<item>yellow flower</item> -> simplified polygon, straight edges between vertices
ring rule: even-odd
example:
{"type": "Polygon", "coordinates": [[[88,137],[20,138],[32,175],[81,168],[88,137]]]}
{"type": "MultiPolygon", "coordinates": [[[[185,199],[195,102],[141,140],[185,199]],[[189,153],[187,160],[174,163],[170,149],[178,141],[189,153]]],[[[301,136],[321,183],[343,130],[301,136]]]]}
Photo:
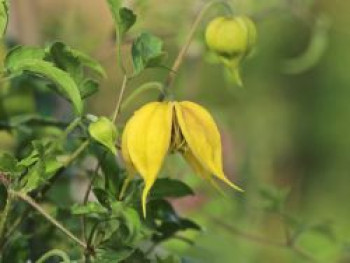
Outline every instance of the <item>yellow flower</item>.
{"type": "Polygon", "coordinates": [[[169,151],[177,151],[181,153],[196,173],[205,179],[212,181],[212,174],[240,192],[240,188],[228,180],[224,174],[222,164],[222,151],[220,134],[216,125],[210,114],[202,107],[192,102],[186,101],[182,102],[152,102],[145,105],[135,112],[127,123],[122,136],[122,155],[126,165],[129,175],[128,181],[138,172],[144,180],[145,184],[142,196],[142,204],[144,216],[146,215],[146,202],[148,194],[155,181],[160,170],[165,157],[169,151]]]}

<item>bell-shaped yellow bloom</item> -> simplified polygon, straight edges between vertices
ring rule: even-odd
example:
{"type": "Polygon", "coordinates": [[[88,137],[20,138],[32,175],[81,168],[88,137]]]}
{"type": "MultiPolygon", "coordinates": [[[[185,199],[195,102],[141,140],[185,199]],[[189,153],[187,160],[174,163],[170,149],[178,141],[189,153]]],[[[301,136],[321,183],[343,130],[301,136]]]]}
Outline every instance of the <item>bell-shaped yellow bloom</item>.
{"type": "Polygon", "coordinates": [[[155,181],[164,161],[166,154],[170,151],[177,151],[181,152],[186,160],[196,173],[205,179],[210,181],[215,185],[212,175],[220,179],[237,190],[242,191],[240,188],[228,180],[224,174],[222,164],[222,151],[220,134],[216,125],[209,112],[197,104],[187,101],[181,102],[153,102],[149,103],[137,110],[127,123],[122,136],[122,153],[129,175],[128,181],[138,172],[144,180],[145,184],[142,196],[142,204],[144,216],[146,213],[146,202],[148,194],[155,181]]]}

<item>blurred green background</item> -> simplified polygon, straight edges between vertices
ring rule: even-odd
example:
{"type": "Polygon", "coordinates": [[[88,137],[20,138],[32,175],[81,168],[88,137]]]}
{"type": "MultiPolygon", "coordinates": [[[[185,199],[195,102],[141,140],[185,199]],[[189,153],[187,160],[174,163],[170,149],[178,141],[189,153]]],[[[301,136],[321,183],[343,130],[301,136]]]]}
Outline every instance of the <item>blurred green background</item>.
{"type": "MultiPolygon", "coordinates": [[[[350,76],[349,72],[350,64],[350,2],[343,0],[230,0],[236,14],[249,14],[257,23],[259,40],[254,54],[242,64],[242,72],[245,88],[240,88],[229,82],[222,65],[212,63],[204,43],[203,34],[206,23],[212,18],[223,13],[223,8],[215,7],[208,13],[191,46],[184,63],[177,75],[174,91],[178,100],[191,100],[202,104],[213,114],[221,130],[224,147],[224,162],[227,175],[247,191],[243,194],[238,194],[224,187],[227,197],[220,195],[207,184],[199,180],[177,156],[170,157],[164,168],[164,174],[182,178],[196,189],[198,196],[175,202],[178,209],[202,223],[206,230],[199,234],[188,233],[187,237],[196,243],[191,246],[180,241],[172,241],[166,244],[166,248],[187,256],[196,262],[233,263],[246,263],[312,262],[309,255],[321,262],[350,262],[350,204],[347,199],[350,194],[350,76]],[[286,239],[285,227],[294,233],[299,233],[296,243],[302,252],[287,248],[283,245],[286,239]],[[282,216],[273,207],[281,203],[286,195],[282,216]],[[286,223],[281,218],[286,214],[290,220],[286,223]]],[[[98,93],[88,100],[88,112],[97,115],[108,115],[112,112],[121,82],[122,73],[117,70],[112,20],[105,2],[100,0],[65,0],[55,1],[33,0],[29,1],[11,0],[11,17],[8,38],[21,44],[40,45],[56,40],[61,40],[74,47],[84,50],[99,60],[105,67],[109,76],[98,93]]],[[[196,14],[205,1],[183,0],[136,0],[123,2],[138,14],[137,26],[132,29],[123,47],[124,55],[130,66],[130,43],[142,31],[149,31],[163,39],[168,56],[164,64],[170,67],[187,34],[196,14]]],[[[24,82],[23,89],[8,91],[0,106],[14,109],[15,114],[42,109],[46,104],[57,103],[54,114],[64,118],[69,110],[65,104],[55,101],[33,100],[33,89],[24,82]]],[[[129,84],[128,93],[144,82],[152,80],[163,81],[168,73],[167,69],[149,69],[129,84]]],[[[157,97],[150,92],[121,114],[124,122],[138,106],[157,97]]],[[[10,134],[0,133],[0,149],[10,149],[15,147],[10,134]]]]}

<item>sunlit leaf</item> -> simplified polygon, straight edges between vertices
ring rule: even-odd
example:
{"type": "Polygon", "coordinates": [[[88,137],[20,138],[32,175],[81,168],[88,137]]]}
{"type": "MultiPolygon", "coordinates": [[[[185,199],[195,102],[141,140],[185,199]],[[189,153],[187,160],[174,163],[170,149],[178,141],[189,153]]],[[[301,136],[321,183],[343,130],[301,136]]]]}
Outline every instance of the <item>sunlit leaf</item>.
{"type": "Polygon", "coordinates": [[[90,124],[89,127],[89,132],[91,137],[95,140],[103,145],[107,148],[115,155],[117,154],[115,143],[118,134],[117,131],[116,127],[108,118],[104,117],[100,117],[97,121],[90,124]]]}
{"type": "Polygon", "coordinates": [[[134,74],[136,75],[146,68],[159,66],[163,59],[165,54],[162,49],[163,45],[162,40],[155,36],[149,33],[143,33],[133,42],[132,49],[132,57],[134,69],[134,74]]]}
{"type": "MultiPolygon", "coordinates": [[[[23,56],[23,52],[16,52],[6,58],[6,67],[10,70],[11,74],[21,74],[24,70],[44,77],[50,80],[55,83],[60,93],[64,94],[72,103],[77,113],[82,114],[83,106],[79,90],[76,84],[69,74],[62,70],[56,67],[51,63],[41,60],[37,58],[30,59],[23,56]]],[[[39,57],[40,52],[34,54],[39,57]]]]}

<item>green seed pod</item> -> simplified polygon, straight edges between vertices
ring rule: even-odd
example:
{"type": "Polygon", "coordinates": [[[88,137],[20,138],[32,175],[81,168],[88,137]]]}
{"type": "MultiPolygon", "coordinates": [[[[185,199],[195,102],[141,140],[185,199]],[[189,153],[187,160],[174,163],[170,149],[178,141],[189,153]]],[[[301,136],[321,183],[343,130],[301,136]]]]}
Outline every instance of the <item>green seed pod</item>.
{"type": "Polygon", "coordinates": [[[118,134],[116,126],[107,118],[105,117],[100,117],[97,121],[90,124],[89,127],[89,131],[90,135],[92,138],[106,147],[115,155],[117,154],[117,151],[115,146],[115,142],[117,138],[118,134]]]}
{"type": "Polygon", "coordinates": [[[245,16],[241,16],[237,17],[219,17],[214,19],[208,24],[205,35],[206,41],[209,48],[220,56],[228,59],[232,59],[243,58],[251,51],[254,46],[256,42],[257,34],[254,22],[249,18],[245,16]]]}

